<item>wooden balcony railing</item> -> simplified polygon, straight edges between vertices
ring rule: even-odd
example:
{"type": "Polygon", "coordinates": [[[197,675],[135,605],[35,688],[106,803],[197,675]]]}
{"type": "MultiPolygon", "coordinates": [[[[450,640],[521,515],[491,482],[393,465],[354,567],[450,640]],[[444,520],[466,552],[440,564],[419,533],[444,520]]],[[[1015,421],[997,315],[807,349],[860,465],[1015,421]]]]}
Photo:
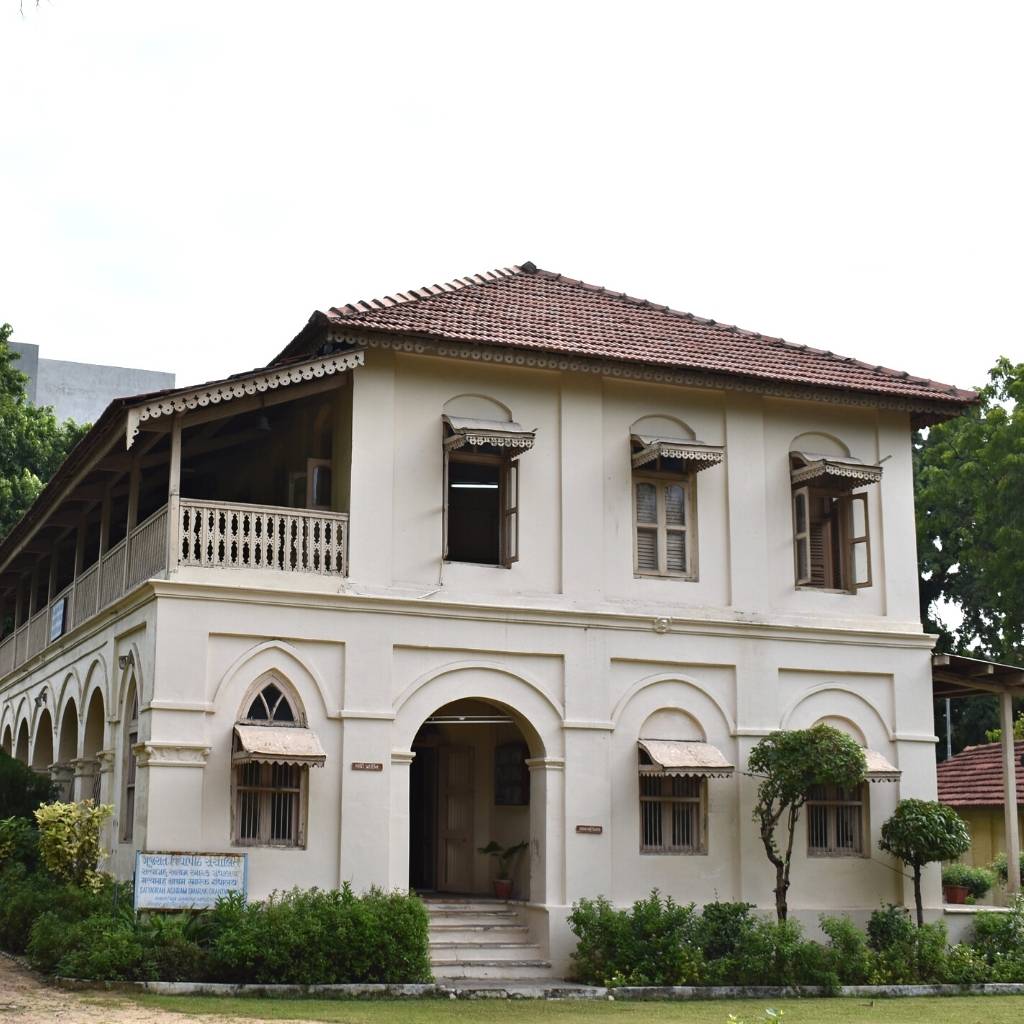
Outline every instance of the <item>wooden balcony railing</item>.
{"type": "Polygon", "coordinates": [[[167,543],[168,515],[166,506],[155,512],[15,631],[0,642],[0,679],[42,651],[49,645],[55,609],[64,601],[62,633],[81,625],[147,579],[165,572],[168,548],[177,553],[175,566],[256,570],[347,576],[348,514],[187,499],[181,499],[173,544],[167,543]]]}

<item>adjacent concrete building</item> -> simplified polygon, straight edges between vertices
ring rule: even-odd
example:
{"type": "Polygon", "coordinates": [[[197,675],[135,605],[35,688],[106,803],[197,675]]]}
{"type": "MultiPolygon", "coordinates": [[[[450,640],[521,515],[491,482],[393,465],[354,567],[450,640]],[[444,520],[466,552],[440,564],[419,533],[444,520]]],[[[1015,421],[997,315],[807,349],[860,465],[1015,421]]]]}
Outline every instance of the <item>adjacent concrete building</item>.
{"type": "Polygon", "coordinates": [[[174,373],[44,358],[40,357],[39,346],[33,344],[9,342],[10,349],[20,357],[15,366],[29,377],[27,388],[29,400],[36,406],[52,406],[58,420],[71,419],[80,423],[94,423],[114,398],[147,393],[175,387],[174,373]]]}
{"type": "MultiPolygon", "coordinates": [[[[13,612],[13,629],[0,642],[0,736],[3,746],[80,795],[95,794],[117,809],[107,837],[112,871],[129,878],[135,850],[248,851],[250,892],[258,896],[289,885],[410,887],[433,892],[488,894],[494,865],[480,846],[528,842],[514,882],[534,955],[521,969],[565,971],[572,945],[565,918],[574,899],[601,894],[624,904],[656,887],[682,901],[741,900],[772,908],[773,875],[751,819],[757,781],[744,773],[751,747],[770,731],[826,722],[846,731],[868,751],[871,781],[853,791],[820,790],[800,820],[790,912],[812,924],[823,910],[865,916],[883,900],[913,900],[900,872],[876,849],[880,825],[901,796],[936,798],[931,646],[919,620],[911,457],[912,429],[956,416],[975,394],[642,302],[526,265],[318,314],[269,366],[215,383],[112,404],[0,549],[0,595],[13,612]]],[[[437,949],[438,974],[490,969],[465,952],[437,949]]],[[[942,913],[938,868],[928,870],[925,892],[931,914],[942,913]]]]}

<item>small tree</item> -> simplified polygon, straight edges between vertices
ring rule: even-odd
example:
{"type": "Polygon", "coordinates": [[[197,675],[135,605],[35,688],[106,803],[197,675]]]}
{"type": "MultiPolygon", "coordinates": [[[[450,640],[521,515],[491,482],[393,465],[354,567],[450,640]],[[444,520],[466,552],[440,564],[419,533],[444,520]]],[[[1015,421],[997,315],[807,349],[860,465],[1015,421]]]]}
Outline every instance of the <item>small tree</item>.
{"type": "Polygon", "coordinates": [[[54,797],[54,788],[49,778],[36,772],[19,760],[0,751],[0,818],[17,817],[31,820],[33,813],[37,807],[54,797]]]}
{"type": "Polygon", "coordinates": [[[882,824],[879,848],[897,858],[913,870],[914,890],[918,928],[923,924],[923,911],[921,891],[921,869],[926,863],[956,859],[970,847],[970,836],[965,822],[952,808],[936,802],[916,799],[904,799],[899,802],[892,816],[882,824]]]}
{"type": "Polygon", "coordinates": [[[102,880],[96,867],[103,852],[99,840],[102,823],[113,814],[113,807],[106,805],[95,805],[91,799],[76,803],[51,803],[36,809],[35,814],[39,829],[39,853],[47,869],[58,878],[75,885],[96,889],[102,880]]]}
{"type": "Polygon", "coordinates": [[[853,739],[838,730],[826,725],[818,725],[809,729],[775,732],[761,739],[751,751],[748,763],[750,773],[761,777],[754,814],[766,853],[776,872],[776,908],[779,921],[787,920],[787,902],[795,827],[801,811],[814,785],[834,785],[848,788],[859,785],[865,779],[867,767],[863,751],[853,739]],[[780,849],[776,836],[777,827],[784,820],[784,849],[780,849]]]}

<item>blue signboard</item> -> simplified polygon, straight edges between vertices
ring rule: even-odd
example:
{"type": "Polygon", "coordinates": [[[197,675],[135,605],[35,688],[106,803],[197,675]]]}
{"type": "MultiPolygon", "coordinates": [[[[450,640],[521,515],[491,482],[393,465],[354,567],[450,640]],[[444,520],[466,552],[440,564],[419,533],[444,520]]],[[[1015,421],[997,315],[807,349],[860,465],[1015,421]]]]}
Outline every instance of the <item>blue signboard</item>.
{"type": "Polygon", "coordinates": [[[172,910],[212,908],[218,899],[232,892],[247,894],[247,854],[219,853],[170,853],[137,851],[135,878],[135,910],[172,910]]]}

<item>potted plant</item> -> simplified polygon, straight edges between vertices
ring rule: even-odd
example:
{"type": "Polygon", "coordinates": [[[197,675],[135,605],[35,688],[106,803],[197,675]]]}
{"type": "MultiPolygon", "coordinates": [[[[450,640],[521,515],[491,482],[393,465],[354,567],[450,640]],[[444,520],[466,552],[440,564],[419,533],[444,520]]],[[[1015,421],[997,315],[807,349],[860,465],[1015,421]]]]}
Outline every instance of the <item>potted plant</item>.
{"type": "Polygon", "coordinates": [[[498,873],[493,882],[495,898],[507,900],[511,898],[513,889],[512,874],[513,865],[520,852],[527,848],[528,844],[525,840],[506,848],[492,839],[486,846],[478,848],[478,852],[494,857],[498,865],[498,873]]]}
{"type": "Polygon", "coordinates": [[[944,866],[942,874],[943,893],[945,902],[952,904],[964,904],[969,898],[973,901],[982,898],[988,893],[995,881],[994,873],[984,868],[978,868],[957,862],[944,866]]]}

